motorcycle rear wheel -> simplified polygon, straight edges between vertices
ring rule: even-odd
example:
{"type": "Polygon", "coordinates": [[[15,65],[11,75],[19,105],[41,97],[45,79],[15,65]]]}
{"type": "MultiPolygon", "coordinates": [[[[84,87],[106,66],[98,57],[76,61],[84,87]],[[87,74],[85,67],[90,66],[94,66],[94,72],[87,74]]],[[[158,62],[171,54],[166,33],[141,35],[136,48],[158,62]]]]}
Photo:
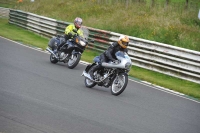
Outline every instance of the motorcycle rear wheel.
{"type": "MultiPolygon", "coordinates": [[[[97,84],[89,79],[85,78],[85,80],[84,83],[85,81],[85,86],[89,88],[91,88],[95,86],[97,84]]],[[[92,72],[93,67],[95,67],[94,65],[91,69],[90,67],[90,70],[88,72],[89,74],[91,70],[92,72]]]]}
{"type": "Polygon", "coordinates": [[[112,84],[111,87],[111,91],[112,95],[118,96],[119,95],[124,91],[128,83],[128,76],[124,73],[120,73],[119,75],[114,78],[116,79],[114,79],[112,84]]]}
{"type": "MultiPolygon", "coordinates": [[[[71,57],[69,59],[67,64],[68,68],[72,69],[77,66],[81,58],[81,55],[79,54],[74,54],[72,60],[71,57]]],[[[71,56],[72,56],[72,55],[71,54],[71,56]]]]}
{"type": "Polygon", "coordinates": [[[86,78],[85,79],[85,86],[89,88],[91,88],[95,86],[96,84],[96,83],[86,78]]]}
{"type": "Polygon", "coordinates": [[[56,64],[58,61],[54,56],[52,53],[50,56],[50,62],[54,64],[56,64]]]}

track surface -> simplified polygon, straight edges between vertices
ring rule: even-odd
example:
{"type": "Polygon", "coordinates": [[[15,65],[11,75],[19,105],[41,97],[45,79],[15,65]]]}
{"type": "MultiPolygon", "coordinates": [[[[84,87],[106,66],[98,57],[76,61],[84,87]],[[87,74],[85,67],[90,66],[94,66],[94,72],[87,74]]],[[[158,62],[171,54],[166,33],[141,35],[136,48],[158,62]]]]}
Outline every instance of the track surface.
{"type": "Polygon", "coordinates": [[[126,90],[119,96],[115,96],[111,95],[110,90],[102,87],[96,87],[89,89],[84,86],[84,78],[80,76],[85,67],[84,65],[79,64],[75,69],[71,70],[67,68],[66,64],[61,63],[55,64],[51,64],[49,60],[49,54],[37,51],[20,45],[4,39],[0,37],[0,132],[7,133],[199,133],[200,129],[200,104],[196,102],[149,87],[129,80],[126,90]]]}

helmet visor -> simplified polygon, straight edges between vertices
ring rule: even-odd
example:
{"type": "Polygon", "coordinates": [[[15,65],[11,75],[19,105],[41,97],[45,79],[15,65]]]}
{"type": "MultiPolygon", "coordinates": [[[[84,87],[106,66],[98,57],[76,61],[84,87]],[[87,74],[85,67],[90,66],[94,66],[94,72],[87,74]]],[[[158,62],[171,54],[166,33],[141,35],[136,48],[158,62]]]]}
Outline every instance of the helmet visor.
{"type": "Polygon", "coordinates": [[[127,42],[123,42],[122,40],[122,44],[126,46],[128,46],[129,43],[127,42]]]}
{"type": "Polygon", "coordinates": [[[76,27],[80,28],[82,24],[82,23],[78,21],[75,23],[76,27]]]}

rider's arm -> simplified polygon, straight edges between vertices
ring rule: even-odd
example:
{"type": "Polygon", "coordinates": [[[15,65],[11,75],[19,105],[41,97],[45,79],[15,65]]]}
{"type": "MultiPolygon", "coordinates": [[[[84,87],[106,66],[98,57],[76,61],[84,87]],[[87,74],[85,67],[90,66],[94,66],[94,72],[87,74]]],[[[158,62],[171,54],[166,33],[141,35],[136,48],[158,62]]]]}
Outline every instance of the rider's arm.
{"type": "Polygon", "coordinates": [[[78,35],[83,37],[83,31],[80,29],[77,31],[78,35]]]}
{"type": "Polygon", "coordinates": [[[71,31],[72,33],[73,27],[73,25],[68,25],[70,26],[67,26],[65,30],[65,34],[68,35],[71,31]]]}
{"type": "Polygon", "coordinates": [[[128,49],[126,48],[125,47],[124,52],[126,52],[128,55],[128,49]]]}
{"type": "Polygon", "coordinates": [[[114,51],[115,43],[112,43],[110,47],[107,49],[105,53],[107,58],[112,61],[116,60],[113,58],[111,53],[115,52],[114,51]]]}

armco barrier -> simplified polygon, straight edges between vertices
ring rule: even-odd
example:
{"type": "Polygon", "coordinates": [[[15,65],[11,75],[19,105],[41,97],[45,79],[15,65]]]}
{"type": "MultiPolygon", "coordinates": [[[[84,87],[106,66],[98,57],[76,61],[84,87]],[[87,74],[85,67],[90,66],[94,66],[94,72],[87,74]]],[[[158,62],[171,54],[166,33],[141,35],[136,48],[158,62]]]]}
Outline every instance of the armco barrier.
{"type": "Polygon", "coordinates": [[[0,18],[8,18],[9,16],[9,8],[4,8],[0,7],[0,18]]]}
{"type": "MultiPolygon", "coordinates": [[[[130,40],[130,46],[128,47],[129,51],[128,53],[132,59],[133,65],[158,72],[176,77],[190,81],[195,82],[200,84],[200,52],[190,50],[169,45],[165,44],[133,37],[129,36],[130,40]]],[[[17,25],[37,33],[45,36],[50,37],[54,36],[57,34],[63,34],[66,26],[71,23],[61,21],[57,21],[57,20],[41,16],[34,14],[21,11],[17,10],[12,10],[11,8],[9,17],[10,15],[9,23],[17,25]]],[[[95,40],[94,44],[89,44],[89,48],[95,50],[102,52],[113,42],[117,40],[121,34],[116,33],[87,27],[89,30],[89,39],[95,40]]]]}

